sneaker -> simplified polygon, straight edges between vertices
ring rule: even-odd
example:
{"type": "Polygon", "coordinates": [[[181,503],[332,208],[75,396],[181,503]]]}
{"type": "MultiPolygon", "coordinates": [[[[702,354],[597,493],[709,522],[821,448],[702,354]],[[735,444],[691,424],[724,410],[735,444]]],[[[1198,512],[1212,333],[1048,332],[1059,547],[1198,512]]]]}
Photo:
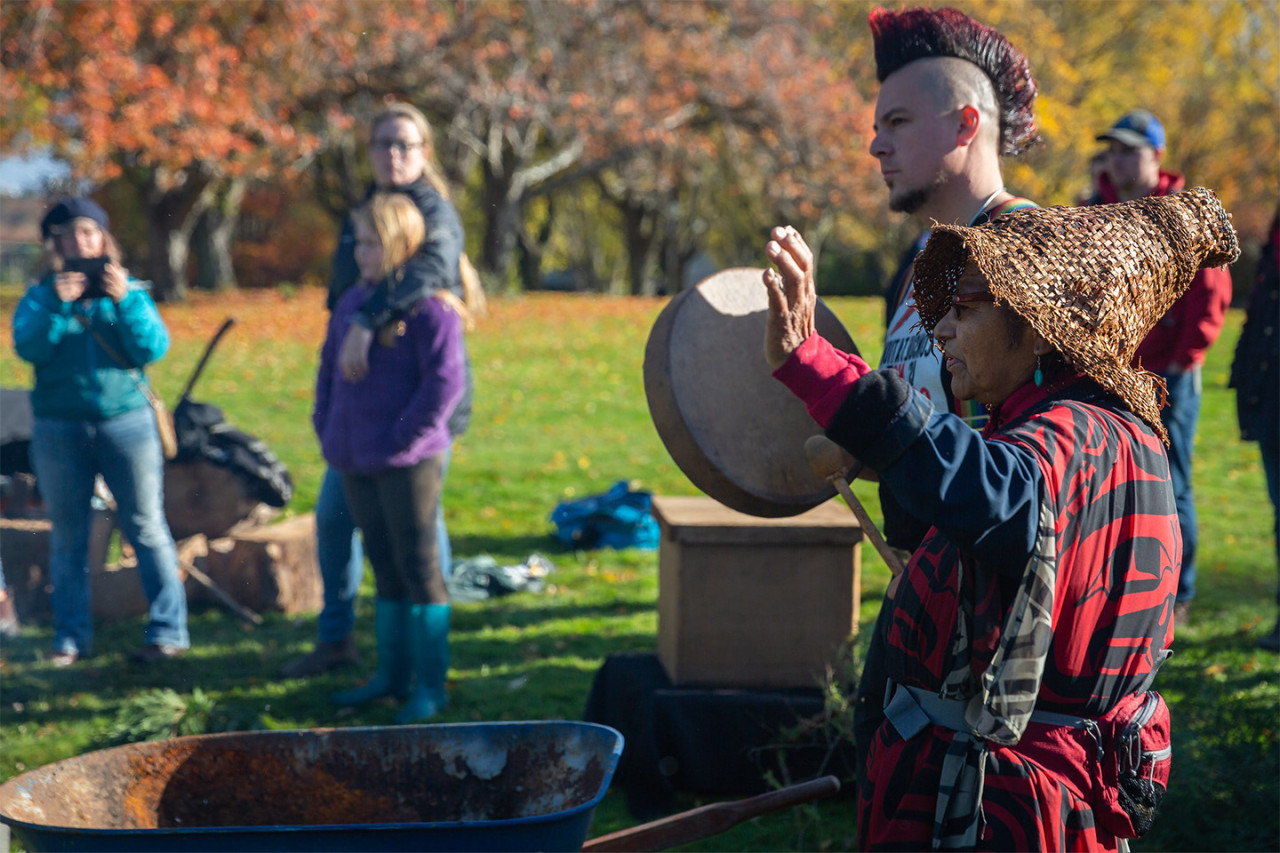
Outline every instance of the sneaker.
{"type": "Polygon", "coordinates": [[[78,658],[78,653],[73,651],[63,651],[59,652],[54,652],[50,657],[50,661],[54,667],[65,668],[70,666],[77,662],[78,658]]]}
{"type": "Polygon", "coordinates": [[[281,676],[287,678],[301,678],[313,676],[359,664],[359,658],[352,635],[349,634],[341,640],[332,642],[318,641],[310,653],[294,659],[283,665],[280,671],[281,676]]]}
{"type": "Polygon", "coordinates": [[[181,656],[184,650],[174,646],[159,644],[147,644],[129,656],[134,663],[151,664],[175,658],[181,656]]]}
{"type": "Polygon", "coordinates": [[[1257,646],[1265,650],[1273,652],[1280,652],[1280,619],[1271,632],[1261,637],[1257,640],[1257,646]]]}

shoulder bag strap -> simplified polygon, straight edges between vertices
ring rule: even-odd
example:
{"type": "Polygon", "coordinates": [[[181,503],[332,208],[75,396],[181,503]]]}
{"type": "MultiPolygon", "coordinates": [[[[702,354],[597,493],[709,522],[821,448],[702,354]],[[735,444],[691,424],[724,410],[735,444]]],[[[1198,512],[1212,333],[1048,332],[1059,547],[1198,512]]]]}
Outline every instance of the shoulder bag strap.
{"type": "Polygon", "coordinates": [[[146,400],[153,408],[161,402],[141,372],[140,368],[130,365],[120,354],[117,350],[108,344],[102,336],[93,326],[91,320],[79,314],[75,314],[74,318],[83,328],[91,334],[104,351],[129,372],[130,377],[146,400]]]}

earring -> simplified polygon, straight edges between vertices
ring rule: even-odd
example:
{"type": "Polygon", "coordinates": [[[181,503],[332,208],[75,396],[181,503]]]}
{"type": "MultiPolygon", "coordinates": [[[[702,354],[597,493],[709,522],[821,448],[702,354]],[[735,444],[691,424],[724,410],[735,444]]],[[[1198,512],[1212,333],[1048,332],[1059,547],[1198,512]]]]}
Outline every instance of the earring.
{"type": "Polygon", "coordinates": [[[1041,357],[1037,354],[1036,366],[1034,374],[1034,382],[1037,387],[1043,386],[1044,380],[1044,375],[1041,366],[1041,357]]]}

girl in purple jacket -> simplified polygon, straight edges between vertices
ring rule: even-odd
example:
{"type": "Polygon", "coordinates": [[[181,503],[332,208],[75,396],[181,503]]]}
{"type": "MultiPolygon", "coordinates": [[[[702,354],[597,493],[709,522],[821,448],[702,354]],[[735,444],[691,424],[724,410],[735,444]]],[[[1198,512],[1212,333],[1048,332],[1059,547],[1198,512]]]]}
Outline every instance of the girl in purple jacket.
{"type": "Polygon", "coordinates": [[[321,356],[313,421],[326,462],[342,473],[343,487],[355,521],[362,530],[376,582],[375,627],[378,660],[375,674],[365,685],[332,695],[335,704],[350,707],[388,694],[406,700],[395,721],[404,724],[429,718],[445,708],[450,606],[436,539],[436,510],[440,499],[443,455],[451,442],[447,419],[464,392],[463,303],[444,290],[423,299],[400,319],[382,328],[369,354],[367,374],[360,378],[343,377],[337,357],[345,330],[382,281],[392,281],[425,238],[426,224],[413,202],[402,194],[379,193],[353,214],[360,285],[345,292],[334,309],[321,356]]]}

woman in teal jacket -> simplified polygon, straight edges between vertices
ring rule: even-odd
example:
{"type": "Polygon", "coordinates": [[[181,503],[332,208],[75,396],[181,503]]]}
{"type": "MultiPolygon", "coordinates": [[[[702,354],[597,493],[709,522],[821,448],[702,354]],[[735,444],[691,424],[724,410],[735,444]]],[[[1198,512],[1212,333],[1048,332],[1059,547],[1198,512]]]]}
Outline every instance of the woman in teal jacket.
{"type": "Polygon", "coordinates": [[[26,292],[12,318],[17,355],[34,365],[32,463],[52,524],[50,568],[55,633],[53,663],[64,667],[89,654],[92,647],[88,553],[92,499],[96,475],[101,474],[116,501],[121,530],[134,549],[143,589],[151,606],[143,646],[133,658],[147,663],[174,657],[189,646],[185,592],[177,571],[176,547],[164,515],[162,450],[153,414],[139,387],[143,366],[165,355],[170,338],[151,296],[124,270],[103,209],[89,199],[73,198],[56,203],[41,223],[49,259],[49,275],[26,292]]]}

